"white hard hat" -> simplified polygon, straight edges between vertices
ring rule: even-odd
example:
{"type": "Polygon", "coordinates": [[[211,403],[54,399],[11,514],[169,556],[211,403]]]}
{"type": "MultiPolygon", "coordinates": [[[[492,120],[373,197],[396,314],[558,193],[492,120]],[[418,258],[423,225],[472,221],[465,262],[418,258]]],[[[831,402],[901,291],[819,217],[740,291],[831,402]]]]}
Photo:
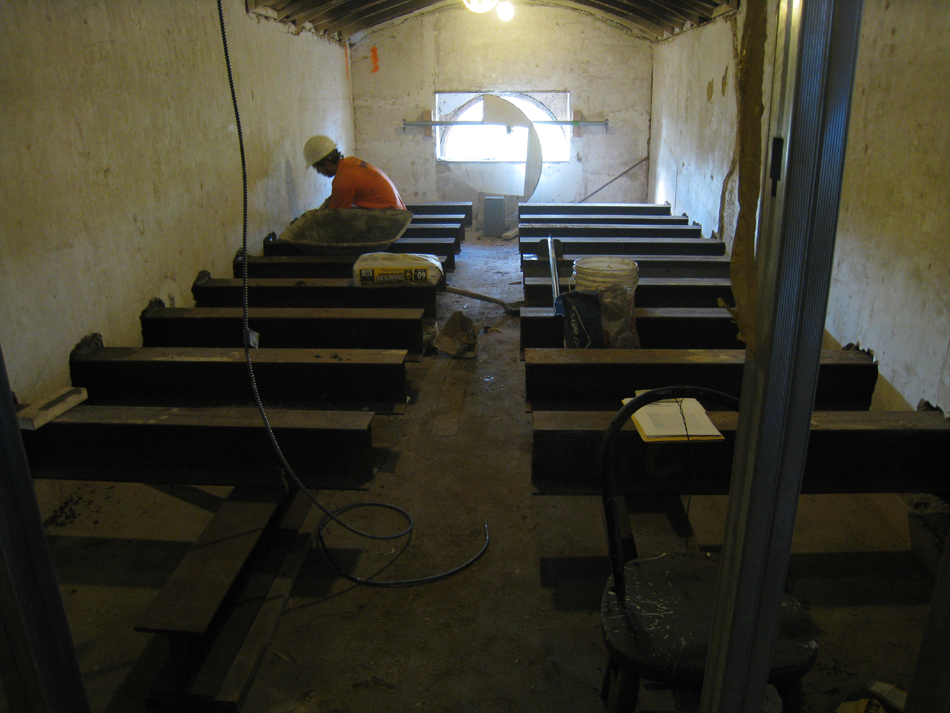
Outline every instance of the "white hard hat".
{"type": "Polygon", "coordinates": [[[337,146],[335,142],[327,136],[317,135],[308,139],[304,147],[304,153],[307,167],[311,167],[316,163],[327,157],[337,146]]]}

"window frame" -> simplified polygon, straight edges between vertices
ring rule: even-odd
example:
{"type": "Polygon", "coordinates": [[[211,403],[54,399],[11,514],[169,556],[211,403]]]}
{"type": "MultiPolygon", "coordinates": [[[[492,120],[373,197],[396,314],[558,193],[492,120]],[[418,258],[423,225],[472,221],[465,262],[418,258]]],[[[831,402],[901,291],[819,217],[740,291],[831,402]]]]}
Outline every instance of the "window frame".
{"type": "MultiPolygon", "coordinates": [[[[516,98],[534,105],[549,118],[537,121],[565,122],[564,125],[544,125],[536,124],[534,128],[545,130],[549,126],[560,134],[563,141],[553,158],[549,150],[543,159],[545,163],[565,163],[570,161],[571,142],[572,132],[569,123],[571,114],[570,103],[570,93],[565,91],[480,91],[478,92],[436,92],[434,116],[437,122],[445,122],[456,121],[463,113],[482,100],[485,95],[492,95],[505,99],[516,98]]],[[[445,147],[449,136],[455,126],[437,124],[435,133],[436,143],[436,161],[446,163],[464,163],[490,165],[501,164],[525,164],[525,159],[467,158],[456,158],[446,157],[445,147]]]]}

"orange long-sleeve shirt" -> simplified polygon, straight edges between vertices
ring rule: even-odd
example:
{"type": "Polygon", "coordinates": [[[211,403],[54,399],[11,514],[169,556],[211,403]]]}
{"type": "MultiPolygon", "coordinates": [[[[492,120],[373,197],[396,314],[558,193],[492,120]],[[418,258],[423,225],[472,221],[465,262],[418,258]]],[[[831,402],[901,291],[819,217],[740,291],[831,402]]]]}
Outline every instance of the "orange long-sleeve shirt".
{"type": "Polygon", "coordinates": [[[376,167],[356,157],[345,157],[340,162],[333,180],[328,209],[347,209],[353,206],[371,209],[397,208],[405,211],[406,207],[391,179],[376,167]]]}

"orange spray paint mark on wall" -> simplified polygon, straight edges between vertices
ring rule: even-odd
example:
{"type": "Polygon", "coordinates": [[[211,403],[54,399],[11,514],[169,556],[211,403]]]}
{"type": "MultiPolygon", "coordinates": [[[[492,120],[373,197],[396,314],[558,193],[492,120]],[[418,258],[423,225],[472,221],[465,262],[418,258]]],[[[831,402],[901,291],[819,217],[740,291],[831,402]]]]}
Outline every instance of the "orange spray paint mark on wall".
{"type": "Polygon", "coordinates": [[[376,46],[372,46],[371,49],[371,56],[372,66],[371,73],[376,73],[379,69],[379,65],[378,50],[376,46]]]}

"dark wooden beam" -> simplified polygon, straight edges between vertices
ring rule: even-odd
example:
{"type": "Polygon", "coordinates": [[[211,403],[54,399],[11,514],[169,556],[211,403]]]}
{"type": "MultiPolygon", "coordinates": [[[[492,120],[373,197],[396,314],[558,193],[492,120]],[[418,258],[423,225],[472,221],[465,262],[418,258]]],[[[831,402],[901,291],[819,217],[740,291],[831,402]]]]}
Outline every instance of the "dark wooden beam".
{"type": "MultiPolygon", "coordinates": [[[[281,470],[257,407],[168,407],[79,405],[35,431],[22,433],[34,478],[220,485],[281,486],[281,470]]],[[[290,465],[308,488],[366,488],[373,476],[371,425],[374,413],[358,412],[268,409],[268,418],[277,440],[290,465]]]]}
{"type": "MultiPolygon", "coordinates": [[[[353,278],[353,265],[359,256],[249,256],[246,261],[248,276],[262,278],[353,278]]],[[[245,259],[239,250],[233,261],[232,271],[235,278],[243,278],[245,267],[245,259]]],[[[438,256],[444,272],[452,272],[455,267],[455,254],[446,256],[438,256]]]]}
{"type": "MultiPolygon", "coordinates": [[[[696,278],[640,277],[635,292],[635,305],[639,307],[705,307],[712,308],[718,306],[718,299],[722,298],[729,304],[733,303],[730,280],[726,278],[696,278]]],[[[546,278],[523,278],[523,288],[526,306],[535,307],[546,307],[552,302],[551,280],[546,278]]],[[[559,278],[559,290],[562,294],[570,288],[569,278],[559,278]]]]}
{"type": "Polygon", "coordinates": [[[465,225],[471,226],[473,223],[473,202],[469,201],[454,202],[451,201],[447,202],[413,203],[406,203],[407,210],[414,214],[414,216],[429,214],[446,214],[463,213],[465,225]]]}
{"type": "MultiPolygon", "coordinates": [[[[260,334],[260,346],[266,348],[402,349],[409,352],[411,358],[419,358],[423,350],[423,310],[414,308],[249,308],[249,327],[260,334]]],[[[213,347],[243,347],[243,309],[226,307],[202,308],[167,308],[154,304],[143,310],[140,318],[144,346],[213,347]]]]}
{"type": "MultiPolygon", "coordinates": [[[[945,468],[941,467],[950,457],[950,423],[940,412],[814,412],[804,470],[802,493],[943,492],[950,484],[945,468]]],[[[728,494],[738,416],[735,412],[710,412],[710,418],[725,437],[724,441],[680,443],[644,443],[630,422],[621,431],[618,443],[618,494],[728,494]]],[[[603,432],[615,412],[535,412],[532,452],[532,482],[540,493],[600,495],[598,460],[603,432]]]]}
{"type": "MultiPolygon", "coordinates": [[[[626,255],[603,255],[599,257],[616,257],[633,260],[637,263],[639,278],[691,278],[728,279],[730,275],[731,259],[726,255],[693,255],[647,254],[638,253],[626,255]]],[[[525,278],[550,277],[550,262],[545,255],[526,254],[521,257],[521,269],[525,278]]],[[[556,258],[556,267],[559,276],[569,278],[573,272],[575,260],[591,256],[579,254],[568,254],[556,258]]]]}
{"type": "Polygon", "coordinates": [[[623,215],[671,215],[671,207],[668,203],[660,204],[636,203],[523,203],[518,206],[519,220],[533,214],[548,214],[559,213],[567,215],[583,215],[600,214],[623,215]]]}
{"type": "MultiPolygon", "coordinates": [[[[352,278],[248,278],[248,304],[257,307],[347,307],[352,308],[397,307],[422,308],[426,317],[434,318],[436,314],[436,294],[439,286],[427,284],[423,285],[397,285],[381,287],[365,287],[357,285],[352,278]]],[[[197,307],[232,307],[243,306],[244,281],[240,278],[213,278],[206,272],[202,272],[192,285],[192,293],[197,307]]]]}
{"type": "MultiPolygon", "coordinates": [[[[620,407],[622,399],[635,396],[636,391],[683,384],[714,389],[739,397],[745,361],[745,350],[655,349],[555,349],[525,349],[525,382],[526,398],[533,410],[600,410],[620,407]]],[[[867,410],[870,406],[878,374],[877,364],[869,354],[856,350],[827,350],[822,352],[815,398],[815,408],[822,411],[845,410],[867,410]]]]}
{"type": "MultiPolygon", "coordinates": [[[[635,308],[635,317],[642,348],[663,349],[744,349],[745,345],[737,337],[737,327],[726,309],[722,308],[635,308]]],[[[563,347],[563,318],[554,314],[552,308],[522,308],[521,313],[521,349],[563,347]]]]}
{"type": "MultiPolygon", "coordinates": [[[[702,239],[701,227],[697,225],[655,224],[633,224],[535,223],[521,221],[518,227],[519,236],[523,238],[535,237],[540,238],[555,237],[564,242],[566,238],[691,238],[702,239]]],[[[705,240],[722,244],[721,241],[705,240]]],[[[571,251],[565,247],[565,252],[571,251]]]]}
{"type": "MultiPolygon", "coordinates": [[[[590,237],[577,236],[556,238],[561,244],[563,253],[577,256],[644,255],[701,255],[721,257],[725,255],[725,246],[723,242],[700,238],[683,238],[669,237],[665,238],[645,237],[638,238],[620,237],[590,237]]],[[[519,250],[521,254],[546,256],[546,237],[528,236],[521,235],[519,239],[519,250]]]]}
{"type": "MultiPolygon", "coordinates": [[[[173,347],[129,348],[82,344],[70,355],[71,382],[85,387],[91,404],[158,405],[234,405],[254,403],[244,350],[239,348],[173,347]]],[[[404,350],[383,350],[266,348],[251,351],[251,362],[259,393],[266,406],[292,406],[323,409],[350,410],[369,407],[376,412],[401,413],[405,410],[408,392],[405,362],[408,353],[404,350]]]]}
{"type": "Polygon", "coordinates": [[[690,225],[688,216],[656,215],[646,215],[636,216],[616,214],[604,214],[574,215],[559,213],[551,213],[549,214],[532,214],[525,216],[525,223],[534,225],[545,224],[559,224],[586,225],[590,224],[605,225],[690,225]]]}

